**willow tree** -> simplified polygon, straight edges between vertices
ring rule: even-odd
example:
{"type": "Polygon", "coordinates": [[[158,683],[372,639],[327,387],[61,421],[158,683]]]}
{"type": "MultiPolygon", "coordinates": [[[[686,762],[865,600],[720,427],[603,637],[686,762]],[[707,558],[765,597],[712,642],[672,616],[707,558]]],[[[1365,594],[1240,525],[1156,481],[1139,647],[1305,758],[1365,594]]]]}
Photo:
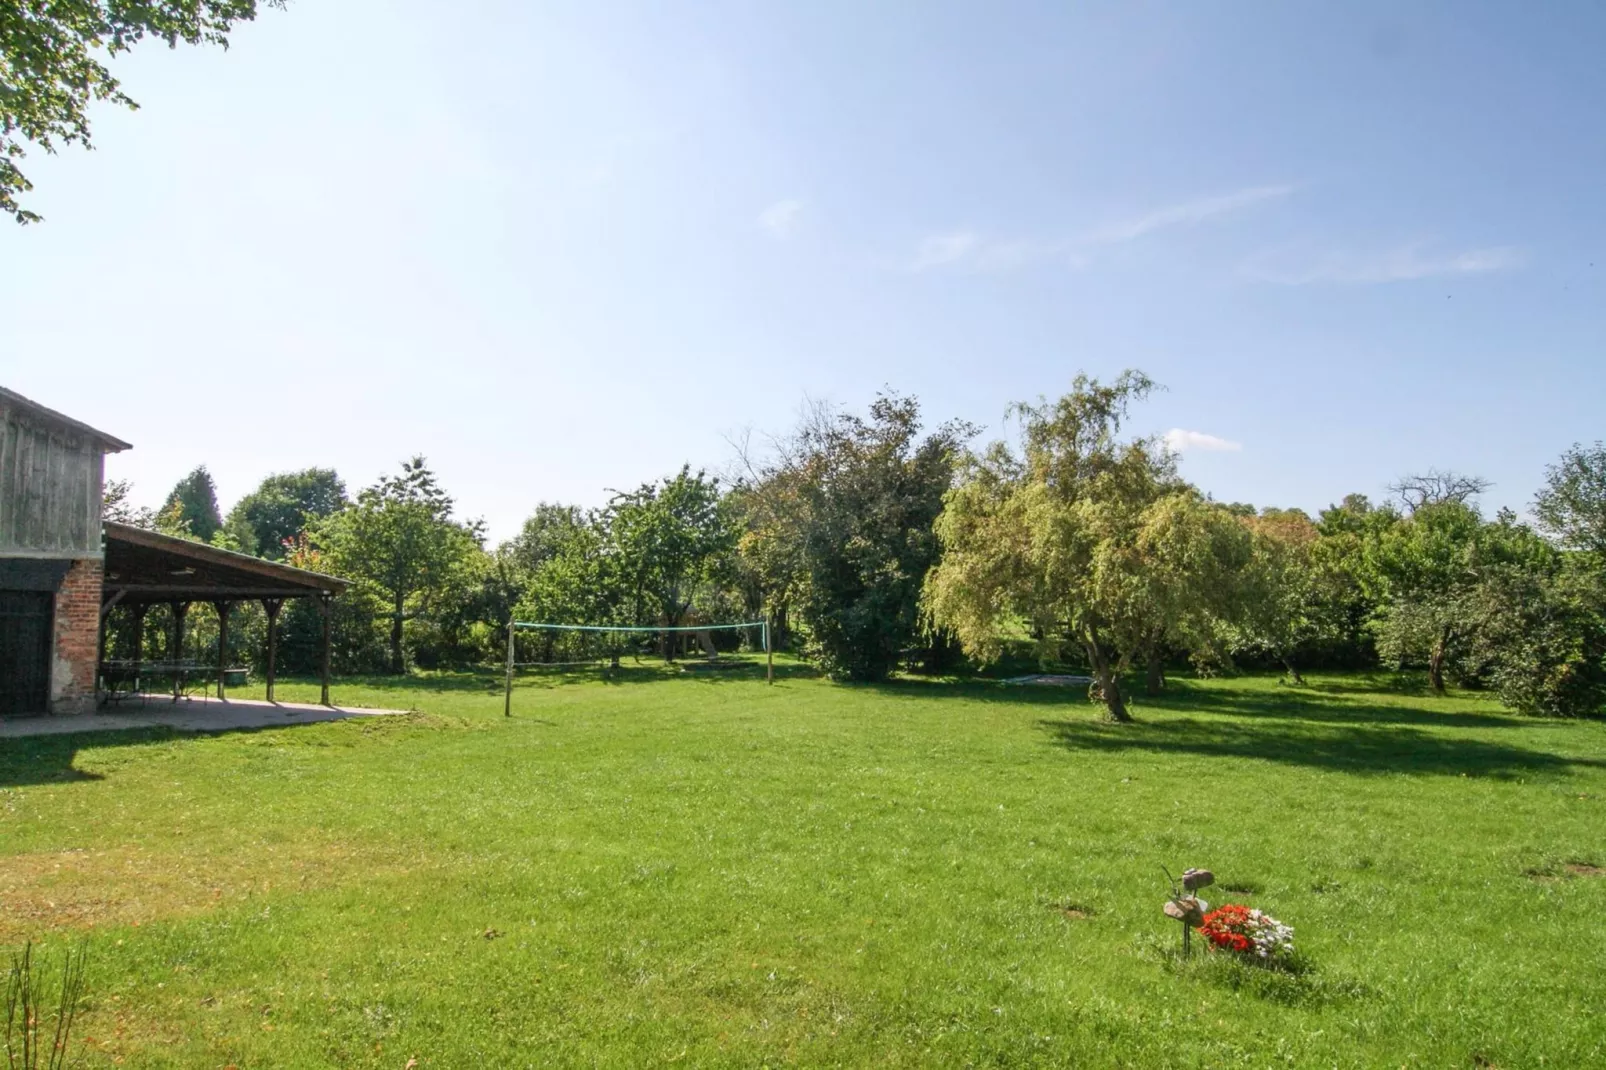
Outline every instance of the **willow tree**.
{"type": "Polygon", "coordinates": [[[1120,437],[1129,407],[1157,388],[1142,372],[1127,371],[1109,385],[1078,375],[1071,392],[1055,402],[1015,406],[1022,432],[1015,447],[999,442],[967,460],[935,526],[944,554],[927,579],[923,603],[932,623],[951,630],[972,657],[983,663],[997,659],[1008,633],[1033,635],[1042,660],[1057,658],[1069,647],[1084,654],[1094,676],[1094,691],[1114,721],[1130,721],[1120,677],[1154,640],[1157,628],[1201,643],[1217,608],[1211,601],[1224,586],[1215,582],[1241,550],[1241,530],[1226,511],[1205,501],[1176,475],[1175,458],[1156,439],[1120,437]]]}
{"type": "Polygon", "coordinates": [[[1235,621],[1235,644],[1242,650],[1264,654],[1279,661],[1291,683],[1302,686],[1305,682],[1294,657],[1299,646],[1332,629],[1333,601],[1328,592],[1333,585],[1315,559],[1320,532],[1307,515],[1297,510],[1268,510],[1259,516],[1243,518],[1241,522],[1249,535],[1251,551],[1246,568],[1240,573],[1235,621]]]}

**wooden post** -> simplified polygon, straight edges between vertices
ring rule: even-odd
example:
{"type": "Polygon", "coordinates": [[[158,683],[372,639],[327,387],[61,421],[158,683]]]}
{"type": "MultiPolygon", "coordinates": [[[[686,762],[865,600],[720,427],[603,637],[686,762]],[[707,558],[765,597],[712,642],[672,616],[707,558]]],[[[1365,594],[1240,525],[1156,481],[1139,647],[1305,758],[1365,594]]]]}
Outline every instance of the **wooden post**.
{"type": "Polygon", "coordinates": [[[506,665],[505,670],[505,690],[504,717],[511,717],[511,706],[512,686],[515,656],[515,626],[511,616],[508,625],[506,665]]]}
{"type": "Polygon", "coordinates": [[[174,648],[170,655],[170,659],[173,664],[173,702],[177,702],[182,694],[183,671],[181,667],[183,646],[185,617],[189,606],[189,602],[175,602],[171,604],[174,621],[174,648]]]}
{"type": "Polygon", "coordinates": [[[767,684],[773,685],[774,670],[773,659],[773,651],[770,630],[770,623],[767,618],[763,624],[762,635],[767,658],[767,684]]]}
{"type": "Polygon", "coordinates": [[[331,596],[321,592],[318,599],[320,605],[322,620],[321,687],[321,704],[327,706],[331,705],[329,692],[331,629],[330,608],[331,596]]]}
{"type": "Polygon", "coordinates": [[[217,695],[220,700],[226,699],[226,672],[228,660],[228,627],[232,601],[221,600],[213,603],[218,619],[219,629],[218,652],[217,695]]]}
{"type": "Polygon", "coordinates": [[[106,656],[106,647],[107,629],[110,611],[115,603],[115,598],[112,604],[104,604],[100,612],[98,637],[95,668],[95,708],[98,710],[103,700],[103,668],[106,656]]]}
{"type": "Polygon", "coordinates": [[[276,664],[277,617],[284,601],[278,598],[265,598],[261,600],[267,617],[266,680],[266,698],[271,704],[274,700],[276,664]]]}
{"type": "Polygon", "coordinates": [[[135,624],[132,657],[132,665],[133,689],[136,695],[140,692],[140,680],[146,615],[149,609],[149,604],[142,603],[133,607],[135,624]]]}

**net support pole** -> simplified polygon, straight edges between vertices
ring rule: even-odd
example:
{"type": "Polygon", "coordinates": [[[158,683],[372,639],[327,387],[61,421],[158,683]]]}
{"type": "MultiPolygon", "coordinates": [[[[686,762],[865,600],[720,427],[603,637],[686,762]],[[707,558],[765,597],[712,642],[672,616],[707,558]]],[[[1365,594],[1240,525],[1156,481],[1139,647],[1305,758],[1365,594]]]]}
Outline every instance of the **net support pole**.
{"type": "Polygon", "coordinates": [[[511,703],[515,650],[514,644],[515,628],[511,615],[508,626],[507,651],[505,673],[504,704],[504,717],[511,717],[511,703]]]}
{"type": "Polygon", "coordinates": [[[762,625],[762,636],[767,659],[767,684],[773,685],[774,672],[773,651],[770,636],[770,621],[766,618],[762,625]]]}

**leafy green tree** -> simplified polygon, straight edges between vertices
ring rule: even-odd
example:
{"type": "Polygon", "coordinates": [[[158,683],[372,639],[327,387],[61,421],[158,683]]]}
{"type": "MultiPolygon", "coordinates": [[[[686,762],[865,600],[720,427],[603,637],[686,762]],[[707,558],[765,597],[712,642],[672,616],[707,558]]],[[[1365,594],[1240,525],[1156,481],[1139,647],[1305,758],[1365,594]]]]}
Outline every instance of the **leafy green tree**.
{"type": "MultiPolygon", "coordinates": [[[[258,0],[0,0],[0,210],[9,213],[20,223],[37,222],[40,216],[19,206],[16,195],[34,188],[15,162],[25,156],[25,142],[53,153],[57,143],[90,145],[89,104],[97,99],[137,109],[100,58],[127,51],[146,36],[161,40],[170,46],[207,43],[227,46],[229,32],[237,23],[255,18],[258,0]]],[[[283,7],[283,0],[262,0],[265,6],[283,7]]]]}
{"type": "Polygon", "coordinates": [[[1370,549],[1378,607],[1374,624],[1381,652],[1396,662],[1426,661],[1431,689],[1441,695],[1445,689],[1445,672],[1463,642],[1471,638],[1473,617],[1469,601],[1478,583],[1478,548],[1483,523],[1475,508],[1462,502],[1451,500],[1422,506],[1402,522],[1384,531],[1370,549]]]}
{"type": "Polygon", "coordinates": [[[454,500],[440,487],[422,456],[403,463],[401,473],[383,479],[360,492],[355,503],[313,524],[308,535],[333,573],[359,580],[383,603],[389,622],[390,672],[405,673],[404,628],[406,622],[429,612],[452,593],[453,588],[470,581],[481,550],[481,532],[478,523],[464,524],[453,519],[454,500]]]}
{"type": "Polygon", "coordinates": [[[158,525],[187,532],[189,536],[203,542],[211,542],[222,526],[214,482],[206,467],[202,465],[180,480],[171,491],[158,515],[162,522],[158,525]]]}
{"type": "Polygon", "coordinates": [[[533,573],[549,560],[559,554],[570,539],[589,522],[583,510],[577,506],[543,502],[537,505],[533,512],[525,521],[519,534],[508,547],[513,562],[527,573],[533,573]]]}
{"type": "Polygon", "coordinates": [[[834,679],[882,680],[896,667],[900,654],[921,636],[920,596],[926,574],[940,556],[933,525],[952,480],[958,453],[973,431],[966,425],[950,422],[923,437],[918,401],[886,393],[874,401],[865,417],[815,406],[793,437],[779,444],[774,459],[752,466],[738,496],[747,524],[742,543],[744,570],[768,591],[771,605],[795,605],[808,637],[808,651],[834,679]]]}
{"type": "Polygon", "coordinates": [[[517,587],[510,560],[500,547],[491,553],[477,547],[467,556],[458,574],[427,610],[408,621],[405,636],[412,663],[422,668],[460,667],[501,662],[505,656],[506,626],[516,599],[517,587]]]}
{"type": "Polygon", "coordinates": [[[107,479],[103,486],[102,517],[104,521],[150,529],[155,527],[155,511],[147,507],[136,507],[132,500],[133,489],[131,481],[125,480],[107,479]]]}
{"type": "MultiPolygon", "coordinates": [[[[547,532],[554,537],[536,568],[527,574],[515,612],[520,619],[547,623],[600,625],[641,623],[636,611],[635,571],[627,572],[627,563],[614,545],[607,524],[607,511],[581,515],[581,522],[572,526],[556,525],[547,532]]],[[[541,646],[541,661],[565,660],[570,650],[578,657],[594,651],[595,637],[543,631],[534,636],[541,646]]],[[[616,656],[624,640],[614,638],[607,640],[616,656]]]]}
{"type": "Polygon", "coordinates": [[[1251,557],[1251,538],[1234,510],[1205,500],[1191,487],[1176,483],[1145,511],[1136,539],[1125,559],[1135,573],[1126,594],[1131,611],[1147,617],[1147,629],[1136,648],[1123,654],[1123,661],[1145,664],[1145,692],[1153,696],[1161,693],[1164,686],[1163,655],[1168,648],[1189,650],[1196,663],[1224,664],[1230,661],[1232,622],[1241,610],[1240,578],[1251,557]]]}
{"type": "Polygon", "coordinates": [[[1375,573],[1375,557],[1369,549],[1402,518],[1390,503],[1375,507],[1364,494],[1349,494],[1341,502],[1322,511],[1316,522],[1320,537],[1312,549],[1312,563],[1320,578],[1320,590],[1326,604],[1323,608],[1332,630],[1328,655],[1352,667],[1374,664],[1377,658],[1376,639],[1373,628],[1381,582],[1375,573]]]}
{"type": "Polygon", "coordinates": [[[333,469],[310,468],[296,472],[275,474],[264,479],[257,489],[240,500],[231,510],[224,527],[243,552],[274,560],[284,560],[293,539],[307,529],[308,523],[336,513],[347,504],[346,486],[333,469]]]}
{"type": "Polygon", "coordinates": [[[1128,666],[1152,642],[1157,624],[1199,641],[1218,608],[1212,580],[1230,570],[1238,539],[1226,533],[1237,526],[1230,513],[1206,502],[1176,476],[1174,457],[1153,438],[1121,439],[1120,432],[1131,405],[1150,395],[1156,385],[1140,372],[1127,371],[1108,386],[1081,374],[1058,402],[1016,406],[1022,429],[1018,451],[1000,442],[969,461],[936,524],[944,555],[926,583],[925,606],[935,622],[955,632],[967,652],[985,662],[998,657],[1008,633],[1033,635],[1042,658],[1057,658],[1067,645],[1085,652],[1095,680],[1094,691],[1113,721],[1130,721],[1120,678],[1128,666]]]}
{"type": "Polygon", "coordinates": [[[1564,548],[1594,554],[1599,562],[1606,563],[1606,444],[1597,441],[1591,448],[1575,443],[1557,463],[1546,468],[1546,484],[1536,497],[1533,509],[1540,528],[1559,542],[1564,548]]]}
{"type": "MultiPolygon", "coordinates": [[[[369,584],[356,583],[329,604],[331,672],[338,674],[362,674],[384,672],[390,663],[387,639],[381,624],[386,607],[369,584]]],[[[283,673],[316,674],[321,668],[323,627],[322,608],[315,599],[291,599],[285,604],[279,623],[278,666],[283,673]]],[[[328,574],[336,571],[335,567],[304,532],[293,539],[284,559],[291,566],[328,574]]]]}
{"type": "Polygon", "coordinates": [[[1330,629],[1329,602],[1315,553],[1321,535],[1316,526],[1303,512],[1267,510],[1260,515],[1241,520],[1250,538],[1250,555],[1238,578],[1238,611],[1235,619],[1238,649],[1263,653],[1277,660],[1293,684],[1305,684],[1295,659],[1298,648],[1330,629]]]}
{"type": "Polygon", "coordinates": [[[1426,506],[1378,534],[1372,549],[1378,608],[1374,623],[1382,652],[1399,661],[1426,661],[1433,690],[1443,693],[1447,668],[1453,665],[1465,678],[1492,682],[1506,704],[1521,712],[1562,716],[1597,715],[1606,697],[1606,619],[1601,618],[1602,585],[1586,554],[1559,551],[1504,509],[1493,522],[1484,522],[1470,505],[1452,500],[1426,506]]]}
{"type": "Polygon", "coordinates": [[[1598,715],[1606,694],[1606,623],[1600,612],[1602,592],[1597,573],[1587,567],[1585,555],[1560,551],[1522,523],[1507,509],[1481,530],[1475,564],[1476,584],[1465,600],[1471,634],[1462,657],[1466,673],[1491,681],[1507,705],[1523,713],[1558,716],[1598,715]]]}
{"type": "Polygon", "coordinates": [[[808,515],[802,489],[803,475],[789,457],[776,462],[756,460],[744,449],[741,476],[726,498],[741,531],[733,571],[733,582],[741,596],[748,618],[769,620],[771,641],[780,649],[791,644],[791,609],[800,601],[808,577],[803,548],[808,515]]]}
{"type": "MultiPolygon", "coordinates": [[[[670,628],[679,626],[701,590],[722,576],[739,536],[729,510],[723,503],[718,480],[685,466],[675,477],[643,485],[633,492],[616,494],[608,506],[605,521],[611,552],[617,555],[619,572],[631,598],[634,617],[638,623],[659,623],[670,628]]],[[[666,642],[665,653],[672,656],[674,645],[666,642]]]]}

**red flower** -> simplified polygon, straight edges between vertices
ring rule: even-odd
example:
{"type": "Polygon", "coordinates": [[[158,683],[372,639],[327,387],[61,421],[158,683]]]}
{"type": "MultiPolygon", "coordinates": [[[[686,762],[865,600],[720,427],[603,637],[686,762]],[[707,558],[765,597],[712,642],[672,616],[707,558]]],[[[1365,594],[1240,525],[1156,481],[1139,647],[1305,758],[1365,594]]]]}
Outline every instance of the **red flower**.
{"type": "Polygon", "coordinates": [[[1205,915],[1199,930],[1215,946],[1241,953],[1247,953],[1253,949],[1253,942],[1244,931],[1249,920],[1250,908],[1237,904],[1226,904],[1205,915]]]}

